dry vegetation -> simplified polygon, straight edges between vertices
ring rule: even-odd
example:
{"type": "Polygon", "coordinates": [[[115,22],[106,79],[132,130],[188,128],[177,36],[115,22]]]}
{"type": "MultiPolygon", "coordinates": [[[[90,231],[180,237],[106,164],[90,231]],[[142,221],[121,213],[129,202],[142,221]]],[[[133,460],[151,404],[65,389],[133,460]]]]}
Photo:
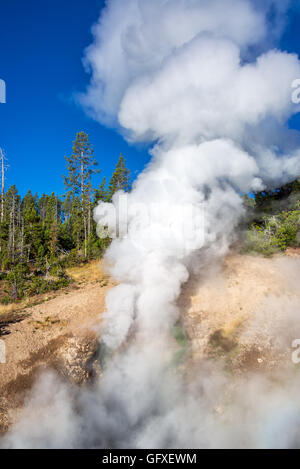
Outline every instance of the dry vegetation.
{"type": "Polygon", "coordinates": [[[92,261],[92,262],[79,266],[74,267],[67,269],[67,274],[75,281],[77,285],[83,285],[84,283],[97,282],[101,283],[105,286],[104,284],[109,282],[109,277],[104,273],[102,268],[100,265],[99,261],[92,261]]]}
{"type": "Polygon", "coordinates": [[[6,345],[7,364],[0,366],[0,430],[5,431],[12,420],[16,418],[18,410],[22,406],[24,391],[30,388],[39,372],[47,367],[56,369],[69,379],[79,384],[89,377],[95,371],[87,369],[94,354],[97,349],[97,334],[94,329],[98,324],[105,306],[105,296],[112,283],[110,279],[103,273],[99,262],[95,261],[82,266],[70,269],[68,273],[75,281],[70,286],[51,295],[39,295],[26,301],[8,305],[1,305],[0,314],[0,334],[6,345]],[[10,409],[15,409],[11,414],[10,409]]]}

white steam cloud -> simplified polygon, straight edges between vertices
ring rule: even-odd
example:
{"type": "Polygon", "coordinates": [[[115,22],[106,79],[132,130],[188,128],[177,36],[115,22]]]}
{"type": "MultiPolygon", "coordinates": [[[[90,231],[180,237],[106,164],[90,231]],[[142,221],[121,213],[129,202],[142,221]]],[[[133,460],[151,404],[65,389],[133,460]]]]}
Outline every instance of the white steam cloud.
{"type": "MultiPolygon", "coordinates": [[[[81,100],[90,114],[100,122],[117,127],[131,141],[153,142],[151,165],[138,177],[128,198],[128,236],[114,241],[106,254],[113,276],[120,284],[108,293],[102,341],[112,350],[128,343],[107,369],[102,380],[93,391],[73,398],[77,410],[71,412],[72,403],[68,402],[62,416],[65,428],[71,428],[69,441],[58,442],[50,423],[46,426],[47,412],[39,420],[39,435],[27,430],[38,423],[33,418],[33,409],[46,406],[32,399],[28,415],[6,441],[7,446],[33,446],[202,447],[262,447],[295,445],[297,422],[291,423],[290,415],[282,414],[282,403],[294,402],[293,409],[298,408],[297,386],[294,380],[284,395],[267,381],[256,378],[229,382],[221,370],[213,373],[200,368],[194,384],[184,385],[179,377],[167,371],[169,331],[181,315],[177,303],[183,283],[187,281],[196,255],[211,259],[225,254],[243,210],[241,194],[286,182],[300,174],[300,150],[297,146],[298,137],[284,126],[289,117],[300,110],[291,100],[292,82],[300,76],[300,63],[297,56],[271,48],[282,30],[288,2],[274,1],[263,2],[243,0],[109,0],[93,30],[95,42],[86,50],[85,63],[92,74],[90,86],[81,100]],[[279,438],[270,422],[277,418],[281,425],[290,425],[286,442],[279,438]],[[219,414],[215,404],[230,396],[230,404],[219,414]],[[164,207],[162,216],[155,216],[155,207],[164,207]],[[226,387],[229,395],[219,399],[226,387]]],[[[111,206],[101,205],[95,211],[95,221],[115,229],[111,206]]],[[[51,398],[50,408],[58,409],[62,405],[51,398]]]]}
{"type": "MultiPolygon", "coordinates": [[[[297,56],[270,49],[250,61],[246,59],[249,49],[262,48],[267,39],[271,27],[266,18],[266,10],[259,9],[258,4],[244,0],[183,0],[167,1],[118,0],[109,2],[94,31],[95,41],[87,51],[86,62],[93,72],[91,85],[83,101],[91,113],[101,121],[117,123],[131,140],[157,142],[152,151],[153,161],[136,182],[128,200],[129,224],[129,237],[113,243],[107,254],[109,261],[114,263],[113,276],[123,284],[109,294],[107,330],[104,337],[109,346],[119,346],[125,339],[134,321],[141,332],[150,334],[170,326],[179,315],[175,305],[182,283],[188,279],[189,257],[198,249],[212,247],[217,254],[223,254],[242,211],[241,193],[260,190],[267,184],[283,183],[300,174],[300,151],[298,147],[285,149],[290,135],[283,125],[291,115],[299,110],[291,100],[292,81],[300,75],[300,63],[297,56]],[[179,227],[170,222],[168,214],[184,204],[194,208],[183,216],[178,212],[176,217],[186,228],[185,237],[178,237],[179,227]],[[149,225],[142,219],[154,202],[167,208],[162,217],[151,224],[151,237],[149,225]],[[282,141],[274,143],[274,136],[282,133],[282,141]],[[261,137],[261,128],[268,125],[268,131],[261,137]],[[192,212],[193,223],[188,222],[192,212]],[[139,203],[141,210],[134,210],[139,203]]],[[[108,222],[101,205],[94,215],[98,223],[108,222]]],[[[274,11],[282,12],[283,3],[271,2],[274,11]]]]}

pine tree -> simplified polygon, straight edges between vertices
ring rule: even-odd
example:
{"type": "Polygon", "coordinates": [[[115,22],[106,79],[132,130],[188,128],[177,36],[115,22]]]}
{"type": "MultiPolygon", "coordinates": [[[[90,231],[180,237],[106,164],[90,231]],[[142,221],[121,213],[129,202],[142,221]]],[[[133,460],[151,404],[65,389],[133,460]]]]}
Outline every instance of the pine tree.
{"type": "Polygon", "coordinates": [[[47,196],[45,203],[44,217],[44,221],[45,237],[47,244],[48,250],[53,257],[57,253],[58,249],[59,235],[60,231],[61,215],[61,202],[53,192],[50,196],[47,196]]]}
{"type": "Polygon", "coordinates": [[[108,192],[106,184],[106,179],[104,176],[103,179],[101,183],[98,188],[94,190],[94,205],[97,205],[100,201],[102,202],[106,202],[108,197],[108,192]]]}
{"type": "Polygon", "coordinates": [[[6,259],[13,263],[17,254],[16,249],[18,242],[18,238],[20,234],[20,211],[21,199],[18,193],[16,186],[12,185],[4,195],[4,219],[2,225],[4,229],[6,228],[7,237],[6,252],[6,259]]]}
{"type": "Polygon", "coordinates": [[[40,197],[37,204],[39,213],[43,224],[44,224],[46,218],[47,212],[47,206],[48,198],[49,196],[44,193],[43,194],[41,198],[40,197]]]}
{"type": "Polygon", "coordinates": [[[22,204],[22,211],[24,219],[24,241],[25,245],[24,247],[27,251],[27,259],[28,261],[35,258],[37,255],[39,250],[39,246],[44,243],[43,231],[42,226],[41,219],[38,212],[37,205],[37,195],[33,196],[30,189],[23,199],[22,204]]]}
{"type": "Polygon", "coordinates": [[[109,184],[108,201],[112,202],[111,201],[113,196],[117,191],[122,190],[126,192],[130,190],[130,172],[128,168],[127,170],[125,159],[121,153],[115,170],[112,176],[109,184]]]}
{"type": "Polygon", "coordinates": [[[114,193],[119,190],[129,190],[129,171],[126,167],[124,158],[121,154],[108,188],[105,177],[95,190],[92,186],[92,175],[100,172],[96,168],[97,164],[87,134],[80,132],[76,136],[71,157],[67,158],[67,175],[64,179],[67,194],[62,199],[53,193],[49,195],[44,193],[41,197],[29,191],[22,199],[14,185],[5,191],[4,181],[5,159],[0,151],[0,166],[2,173],[1,200],[0,207],[0,267],[2,275],[0,281],[0,302],[7,302],[67,285],[70,280],[66,277],[65,270],[66,265],[77,265],[83,252],[86,259],[99,257],[110,243],[109,239],[99,239],[96,230],[97,226],[92,217],[92,209],[101,201],[110,201],[114,193]],[[3,296],[4,291],[7,295],[3,296]]]}
{"type": "Polygon", "coordinates": [[[87,241],[91,231],[91,193],[92,189],[91,178],[93,174],[100,173],[96,168],[97,164],[92,147],[89,141],[89,136],[84,132],[78,132],[73,147],[73,152],[71,157],[66,157],[68,175],[64,179],[66,189],[69,189],[69,196],[72,201],[74,201],[76,196],[79,196],[81,205],[82,221],[84,237],[84,257],[87,258],[87,241]]]}
{"type": "Polygon", "coordinates": [[[0,152],[1,170],[1,219],[1,223],[3,222],[4,218],[4,198],[5,180],[5,172],[7,168],[7,167],[5,164],[5,157],[4,152],[2,148],[0,148],[0,152]]]}

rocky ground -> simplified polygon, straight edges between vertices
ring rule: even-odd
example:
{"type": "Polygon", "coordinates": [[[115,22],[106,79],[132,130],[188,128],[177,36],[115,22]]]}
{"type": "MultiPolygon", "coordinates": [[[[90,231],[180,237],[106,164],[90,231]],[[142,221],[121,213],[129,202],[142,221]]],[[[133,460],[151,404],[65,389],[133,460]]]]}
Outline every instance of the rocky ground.
{"type": "MultiPolygon", "coordinates": [[[[235,374],[251,371],[264,373],[282,366],[295,366],[291,359],[293,340],[300,339],[300,293],[299,289],[300,267],[300,250],[289,250],[287,254],[268,259],[259,257],[231,254],[220,264],[205,270],[205,277],[192,278],[184,288],[180,300],[183,327],[188,338],[187,344],[190,369],[194,371],[198,363],[207,358],[220,361],[235,374]]],[[[3,433],[17,417],[24,401],[24,397],[39,373],[46,368],[53,368],[77,385],[82,385],[102,372],[98,354],[99,347],[97,330],[105,307],[105,295],[114,283],[103,273],[98,263],[93,263],[88,266],[69,271],[75,282],[73,286],[49,296],[30,300],[36,305],[18,305],[18,311],[8,310],[0,311],[0,339],[5,341],[7,360],[6,364],[0,364],[0,428],[3,433]]]]}
{"type": "Polygon", "coordinates": [[[224,366],[235,372],[240,373],[251,371],[264,373],[280,367],[294,367],[291,357],[293,352],[292,342],[300,337],[300,291],[299,287],[300,271],[300,250],[294,249],[270,259],[256,256],[234,255],[228,256],[220,266],[215,266],[206,272],[205,278],[191,280],[184,290],[181,300],[184,306],[183,321],[190,341],[191,356],[195,363],[204,358],[218,359],[224,361],[224,366]]]}
{"type": "Polygon", "coordinates": [[[35,306],[14,305],[15,312],[12,305],[8,310],[0,311],[0,339],[5,342],[6,350],[6,364],[0,364],[0,429],[3,433],[15,418],[22,405],[26,391],[30,389],[38,374],[47,367],[57,370],[68,379],[77,384],[82,385],[96,374],[101,372],[98,357],[98,341],[96,329],[99,324],[104,307],[106,293],[112,285],[111,281],[103,274],[99,263],[93,263],[86,267],[71,270],[70,275],[74,278],[75,282],[72,286],[60,292],[34,299],[35,306]]]}

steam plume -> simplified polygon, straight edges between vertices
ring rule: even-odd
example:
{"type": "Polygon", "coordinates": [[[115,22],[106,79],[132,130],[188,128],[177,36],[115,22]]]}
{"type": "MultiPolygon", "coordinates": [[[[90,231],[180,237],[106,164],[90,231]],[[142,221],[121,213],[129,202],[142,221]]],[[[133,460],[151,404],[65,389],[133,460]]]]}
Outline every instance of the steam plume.
{"type": "MultiPolygon", "coordinates": [[[[154,141],[152,164],[137,180],[128,201],[129,219],[129,237],[113,243],[106,256],[114,265],[112,273],[122,284],[109,294],[107,330],[104,337],[109,346],[118,346],[125,340],[134,319],[142,333],[152,334],[167,328],[179,317],[175,305],[182,283],[188,279],[189,259],[194,251],[210,248],[218,255],[225,252],[232,232],[242,213],[241,193],[260,190],[266,185],[283,183],[300,173],[300,155],[298,147],[286,149],[289,133],[282,124],[297,110],[291,99],[291,84],[300,72],[300,64],[297,56],[274,50],[268,50],[249,61],[249,50],[264,50],[272,25],[267,22],[267,9],[259,9],[258,3],[241,0],[219,0],[133,1],[125,2],[116,0],[108,3],[106,10],[94,30],[95,40],[86,53],[86,60],[93,72],[91,85],[83,100],[89,111],[102,122],[116,123],[132,141],[154,141]],[[282,139],[275,144],[274,136],[279,134],[282,139]],[[265,126],[270,130],[262,135],[261,129],[265,126]],[[144,218],[151,218],[151,235],[149,225],[144,218]],[[159,217],[151,212],[159,210],[159,217]],[[182,225],[186,230],[181,237],[182,225]]],[[[110,223],[106,216],[107,208],[101,205],[94,215],[99,223],[110,223]]],[[[279,2],[270,2],[279,20],[284,4],[279,2]]]]}
{"type": "MultiPolygon", "coordinates": [[[[271,43],[277,40],[283,28],[287,2],[273,1],[264,2],[237,0],[110,0],[94,28],[94,43],[86,50],[85,63],[92,74],[91,85],[81,100],[89,113],[100,122],[116,127],[132,142],[152,142],[152,162],[136,181],[128,199],[128,236],[114,241],[106,254],[113,276],[121,284],[108,293],[102,341],[113,350],[128,342],[126,350],[112,361],[95,390],[78,394],[68,401],[63,390],[59,395],[66,404],[62,418],[66,427],[71,429],[69,441],[57,440],[44,412],[38,435],[27,428],[35,428],[34,409],[45,407],[58,410],[62,402],[43,394],[41,404],[34,396],[27,410],[28,414],[5,443],[14,446],[98,446],[137,447],[292,446],[297,440],[297,418],[291,426],[290,415],[282,414],[282,403],[287,403],[297,416],[297,380],[293,379],[286,391],[274,390],[268,379],[228,380],[222,370],[200,369],[194,383],[185,386],[167,367],[171,346],[169,331],[179,318],[177,302],[183,283],[187,281],[196,254],[211,259],[225,254],[243,210],[241,194],[287,182],[300,173],[300,152],[294,135],[285,125],[290,116],[299,110],[291,100],[291,84],[300,74],[300,63],[297,56],[274,49],[271,43]],[[280,440],[270,423],[272,418],[289,425],[287,441],[280,440]],[[216,404],[226,387],[232,403],[218,415],[216,404]]],[[[111,205],[102,204],[94,211],[98,224],[107,224],[112,232],[116,228],[111,205]]],[[[113,202],[118,204],[118,193],[113,202]]]]}

